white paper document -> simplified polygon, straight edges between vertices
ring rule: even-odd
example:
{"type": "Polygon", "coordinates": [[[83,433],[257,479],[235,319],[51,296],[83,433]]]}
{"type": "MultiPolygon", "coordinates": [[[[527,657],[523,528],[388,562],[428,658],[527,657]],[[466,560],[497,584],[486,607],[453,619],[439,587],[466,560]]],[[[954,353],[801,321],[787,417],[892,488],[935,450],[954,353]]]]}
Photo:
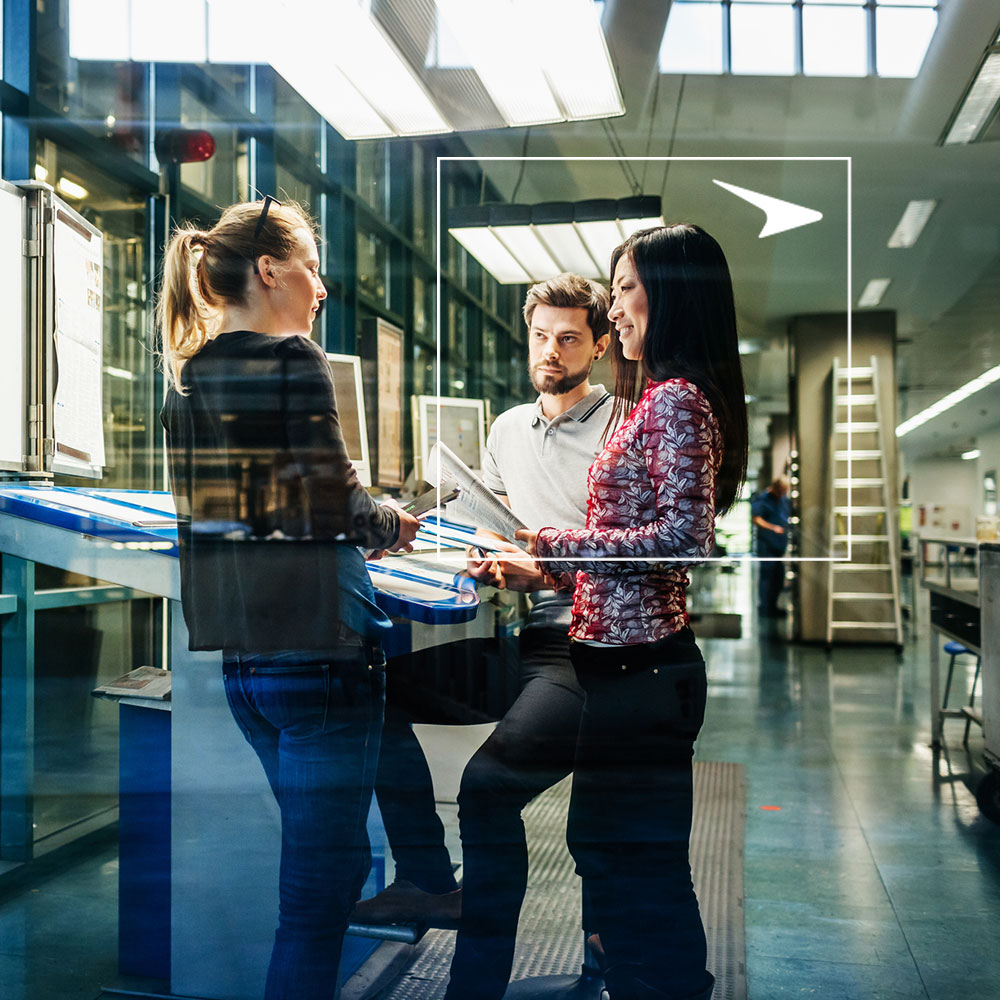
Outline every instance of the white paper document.
{"type": "Polygon", "coordinates": [[[527,528],[500,499],[442,442],[438,440],[430,450],[427,474],[429,482],[454,481],[460,490],[458,501],[469,513],[477,525],[494,532],[524,549],[524,543],[515,539],[515,532],[527,528]]]}

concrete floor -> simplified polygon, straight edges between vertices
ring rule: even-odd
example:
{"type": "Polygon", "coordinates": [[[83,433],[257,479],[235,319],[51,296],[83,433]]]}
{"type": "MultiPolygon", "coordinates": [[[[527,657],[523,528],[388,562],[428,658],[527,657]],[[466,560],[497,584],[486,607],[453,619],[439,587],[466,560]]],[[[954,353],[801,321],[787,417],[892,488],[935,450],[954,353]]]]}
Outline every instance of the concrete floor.
{"type": "MultiPolygon", "coordinates": [[[[1000,995],[1000,828],[979,815],[972,790],[980,773],[982,736],[973,726],[968,753],[961,748],[962,722],[946,722],[947,749],[938,756],[928,748],[928,634],[908,640],[901,657],[893,649],[799,647],[783,641],[784,621],[762,631],[750,613],[750,579],[741,572],[730,583],[732,603],[744,611],[744,638],[703,641],[710,679],[708,718],[697,748],[701,759],[734,761],[746,765],[749,789],[745,871],[748,980],[751,1000],[806,996],[839,1000],[956,1000],[1000,995]]],[[[87,859],[16,889],[0,887],[0,995],[6,1000],[94,1000],[116,977],[117,853],[110,841],[87,859]]],[[[968,671],[956,669],[957,694],[971,680],[971,658],[968,671]]]]}

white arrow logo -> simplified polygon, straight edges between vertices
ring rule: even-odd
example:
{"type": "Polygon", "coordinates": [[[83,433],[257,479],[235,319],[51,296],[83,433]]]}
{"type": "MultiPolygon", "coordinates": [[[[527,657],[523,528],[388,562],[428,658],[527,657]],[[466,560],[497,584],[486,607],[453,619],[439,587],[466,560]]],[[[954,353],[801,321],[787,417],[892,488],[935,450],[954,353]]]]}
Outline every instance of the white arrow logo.
{"type": "Polygon", "coordinates": [[[714,179],[714,183],[766,212],[766,221],[759,235],[760,239],[819,221],[824,217],[821,212],[714,179]]]}

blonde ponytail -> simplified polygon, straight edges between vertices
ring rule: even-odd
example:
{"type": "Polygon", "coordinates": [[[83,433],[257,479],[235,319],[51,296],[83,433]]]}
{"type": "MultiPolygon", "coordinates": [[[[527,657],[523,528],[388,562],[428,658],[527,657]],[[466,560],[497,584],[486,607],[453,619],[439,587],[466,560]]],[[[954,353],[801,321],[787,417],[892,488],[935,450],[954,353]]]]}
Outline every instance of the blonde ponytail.
{"type": "Polygon", "coordinates": [[[298,204],[280,204],[271,200],[268,213],[263,214],[264,202],[239,203],[226,209],[214,227],[206,232],[189,226],[178,228],[165,251],[162,285],[157,308],[163,366],[169,385],[184,394],[180,375],[185,362],[197,354],[218,332],[225,305],[244,302],[251,270],[260,256],[268,255],[278,261],[287,261],[295,248],[298,230],[304,228],[315,235],[317,225],[298,204]]]}
{"type": "Polygon", "coordinates": [[[163,281],[157,309],[162,341],[161,348],[165,373],[169,384],[182,394],[181,373],[184,363],[200,351],[217,329],[220,317],[218,305],[212,302],[205,293],[211,294],[201,279],[200,256],[196,258],[196,248],[201,247],[203,252],[208,233],[186,226],[176,231],[166,250],[163,269],[163,281]]]}

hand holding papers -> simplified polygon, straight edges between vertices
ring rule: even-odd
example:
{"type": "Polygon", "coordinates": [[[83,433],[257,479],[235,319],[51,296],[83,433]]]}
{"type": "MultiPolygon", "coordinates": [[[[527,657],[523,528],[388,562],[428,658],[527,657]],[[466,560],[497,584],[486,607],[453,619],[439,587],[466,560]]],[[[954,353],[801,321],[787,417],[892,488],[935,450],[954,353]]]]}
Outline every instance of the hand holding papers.
{"type": "Polygon", "coordinates": [[[459,501],[469,512],[480,526],[496,533],[523,548],[523,544],[515,541],[515,532],[525,529],[525,525],[482,482],[446,445],[438,440],[429,453],[428,474],[434,482],[452,481],[460,488],[459,501]]]}

